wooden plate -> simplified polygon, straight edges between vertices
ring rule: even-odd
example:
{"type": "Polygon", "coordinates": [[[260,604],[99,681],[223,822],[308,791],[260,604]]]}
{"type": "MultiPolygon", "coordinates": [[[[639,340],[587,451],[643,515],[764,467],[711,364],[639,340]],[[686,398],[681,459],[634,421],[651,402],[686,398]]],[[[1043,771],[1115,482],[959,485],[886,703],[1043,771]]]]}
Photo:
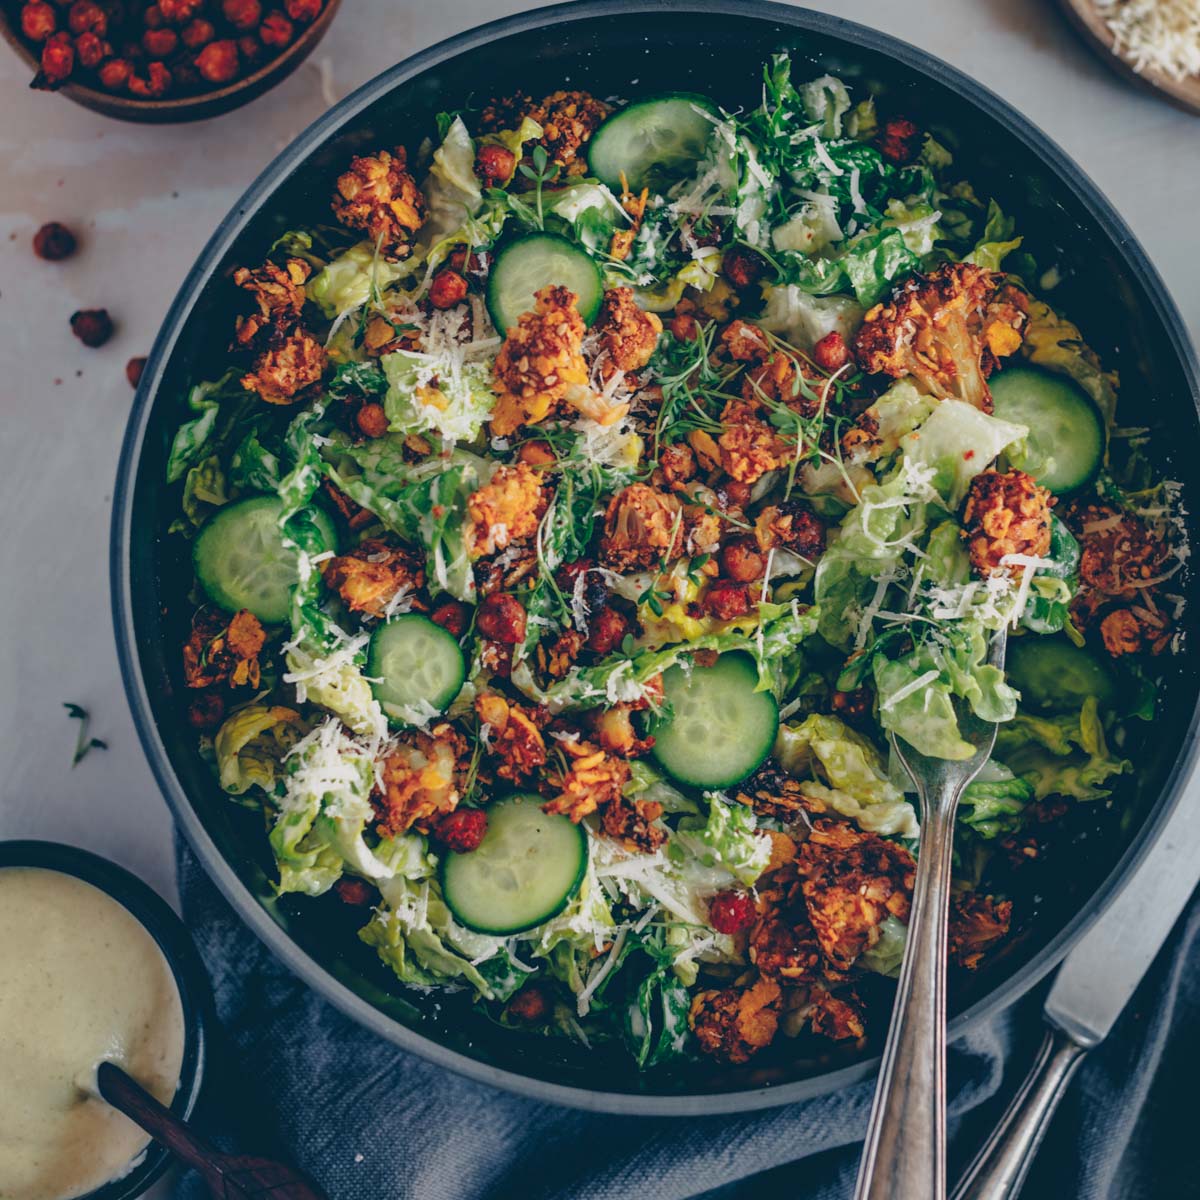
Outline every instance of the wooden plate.
{"type": "Polygon", "coordinates": [[[1179,81],[1151,68],[1136,72],[1128,60],[1114,50],[1114,37],[1106,22],[1105,13],[1091,0],[1059,0],[1060,6],[1068,18],[1082,36],[1110,68],[1140,86],[1156,92],[1178,107],[1200,116],[1200,76],[1195,76],[1179,81]]]}

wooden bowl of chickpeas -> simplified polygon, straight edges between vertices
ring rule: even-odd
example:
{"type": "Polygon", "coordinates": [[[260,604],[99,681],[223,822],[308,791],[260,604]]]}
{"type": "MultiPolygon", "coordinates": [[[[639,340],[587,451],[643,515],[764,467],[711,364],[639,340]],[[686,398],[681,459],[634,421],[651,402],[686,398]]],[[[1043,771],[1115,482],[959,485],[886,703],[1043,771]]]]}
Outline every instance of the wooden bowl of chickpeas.
{"type": "Polygon", "coordinates": [[[32,87],[59,92],[84,107],[118,119],[149,123],[183,122],[215,116],[250,101],[284,79],[313,51],[336,15],[342,0],[0,0],[0,32],[33,69],[32,87]]]}

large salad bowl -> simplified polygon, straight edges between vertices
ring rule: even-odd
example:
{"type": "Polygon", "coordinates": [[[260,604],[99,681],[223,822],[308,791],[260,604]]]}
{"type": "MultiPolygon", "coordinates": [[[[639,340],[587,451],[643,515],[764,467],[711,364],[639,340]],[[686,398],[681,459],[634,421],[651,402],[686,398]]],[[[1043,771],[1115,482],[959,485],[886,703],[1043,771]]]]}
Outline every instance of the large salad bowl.
{"type": "MultiPolygon", "coordinates": [[[[1121,371],[1123,423],[1149,427],[1148,452],[1157,474],[1193,486],[1198,433],[1196,363],[1179,315],[1131,232],[1076,164],[1018,113],[968,77],[910,45],[831,16],[770,3],[598,1],[538,10],[458,36],[403,62],[340,103],[303,134],[268,167],[217,229],[168,312],[138,393],[126,435],[114,507],[111,568],[116,628],[124,680],[146,753],[176,819],[201,862],[241,917],[287,966],[336,1006],[381,1037],[472,1078],[548,1100],[601,1110],[669,1115],[744,1110],[790,1102],[841,1087],[872,1072],[883,1029],[864,1047],[845,1045],[785,1053],[735,1068],[704,1061],[641,1073],[620,1047],[585,1047],[500,1028],[466,997],[426,997],[400,988],[351,933],[335,904],[305,905],[274,896],[260,814],[230,803],[199,751],[172,682],[192,577],[186,545],[166,533],[178,509],[164,482],[167,453],[189,389],[224,353],[231,324],[229,275],[236,264],[260,261],[280,233],[325,221],[330,187],[343,163],[363,147],[419,140],[441,110],[457,108],[466,98],[550,90],[565,81],[601,96],[673,91],[705,92],[729,109],[755,102],[762,65],[773,51],[790,50],[798,73],[834,73],[953,142],[965,174],[1013,215],[1038,262],[1057,265],[1056,305],[1082,327],[1101,358],[1121,371]]],[[[1050,970],[1135,869],[1184,788],[1193,763],[1199,678],[1185,651],[1164,657],[1157,720],[1139,725],[1122,752],[1139,765],[1108,801],[1091,804],[1076,833],[1088,851],[1069,856],[1071,870],[1019,900],[1018,933],[981,970],[954,980],[951,1037],[1018,997],[1050,970]]],[[[1195,589],[1185,577],[1177,589],[1188,597],[1195,589]]]]}

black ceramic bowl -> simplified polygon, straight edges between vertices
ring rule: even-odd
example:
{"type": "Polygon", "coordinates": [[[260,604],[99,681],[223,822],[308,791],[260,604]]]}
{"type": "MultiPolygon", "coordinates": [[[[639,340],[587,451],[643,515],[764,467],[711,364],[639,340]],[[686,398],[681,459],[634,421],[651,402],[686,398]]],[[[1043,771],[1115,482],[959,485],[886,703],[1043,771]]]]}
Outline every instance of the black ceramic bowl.
{"type": "MultiPolygon", "coordinates": [[[[536,95],[564,86],[629,97],[669,89],[707,92],[730,108],[757,101],[763,62],[772,51],[789,49],[797,59],[796,77],[832,71],[955,144],[964,175],[1016,217],[1028,247],[1043,264],[1058,263],[1065,279],[1053,296],[1107,362],[1122,371],[1123,421],[1149,426],[1156,467],[1174,479],[1195,481],[1198,439],[1196,366],[1179,315],[1128,228],[1073,161],[1004,102],[953,68],[889,37],[829,16],[766,3],[613,2],[542,9],[467,33],[419,54],[362,88],[315,124],[271,165],[222,223],[169,311],[140,387],[124,445],[114,510],[112,566],[116,628],[127,689],[148,756],[177,819],[209,872],[243,918],[288,966],[349,1015],[393,1042],[476,1079],[558,1102],[612,1111],[675,1114],[743,1110],[796,1100],[835,1089],[870,1073],[885,1029],[886,994],[867,1050],[779,1040],[769,1053],[738,1069],[702,1063],[639,1075],[622,1048],[583,1048],[498,1028],[467,1002],[405,994],[359,943],[337,901],[277,901],[271,893],[261,820],[224,797],[199,753],[173,681],[190,611],[185,595],[192,577],[183,540],[165,536],[180,501],[163,483],[168,442],[183,413],[188,382],[211,376],[230,338],[232,289],[227,277],[236,264],[259,262],[281,231],[326,219],[334,179],[354,152],[430,135],[437,111],[519,89],[536,95]]],[[[1198,684],[1195,658],[1185,655],[1162,662],[1166,677],[1159,718],[1124,749],[1140,765],[1114,804],[1077,805],[1070,833],[1079,843],[1060,858],[1057,878],[1036,879],[1017,896],[1018,932],[982,971],[952,981],[952,1036],[1026,990],[1062,956],[1144,854],[1191,768],[1198,684]]]]}
{"type": "MultiPolygon", "coordinates": [[[[22,840],[0,842],[0,870],[17,867],[50,870],[73,876],[105,892],[132,914],[154,939],[166,959],[178,987],[183,1013],[185,1040],[179,1085],[169,1109],[184,1121],[192,1115],[200,1096],[208,1049],[208,1038],[212,1017],[212,998],[208,978],[188,933],[178,916],[151,888],[115,863],[75,847],[44,841],[22,840]]],[[[143,1194],[163,1173],[172,1159],[167,1150],[152,1141],[138,1164],[127,1174],[86,1195],[82,1200],[131,1200],[143,1194]]]]}

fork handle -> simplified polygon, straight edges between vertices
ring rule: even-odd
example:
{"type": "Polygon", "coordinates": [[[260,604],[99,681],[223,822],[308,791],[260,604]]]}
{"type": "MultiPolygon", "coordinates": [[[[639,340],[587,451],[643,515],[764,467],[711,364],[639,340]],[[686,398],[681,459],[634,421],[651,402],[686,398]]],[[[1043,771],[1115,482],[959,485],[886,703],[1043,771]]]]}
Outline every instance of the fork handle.
{"type": "Polygon", "coordinates": [[[946,961],[954,814],[956,794],[927,797],[905,954],[894,1004],[894,1014],[884,1052],[855,1193],[856,1200],[944,1200],[946,1191],[945,1066],[946,961]]]}

